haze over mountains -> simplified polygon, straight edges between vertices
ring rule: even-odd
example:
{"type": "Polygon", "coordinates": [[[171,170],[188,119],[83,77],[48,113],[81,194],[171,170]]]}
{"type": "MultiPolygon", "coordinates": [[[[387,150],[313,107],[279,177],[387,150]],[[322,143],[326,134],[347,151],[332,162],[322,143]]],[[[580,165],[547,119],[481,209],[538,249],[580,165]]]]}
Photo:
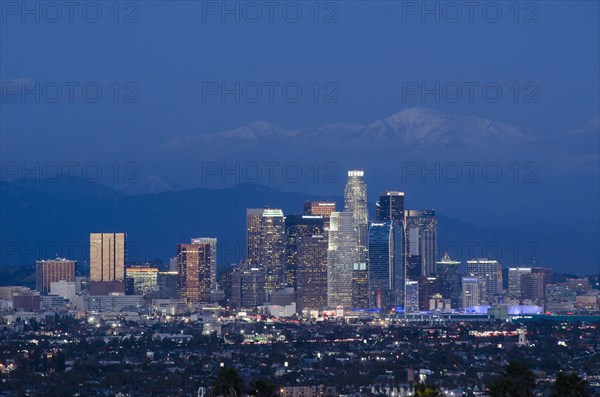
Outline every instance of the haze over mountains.
{"type": "MultiPolygon", "coordinates": [[[[348,169],[364,168],[370,202],[374,203],[382,190],[405,190],[407,209],[435,209],[440,215],[440,238],[443,243],[503,244],[503,257],[514,251],[510,260],[516,264],[529,256],[539,256],[540,263],[583,272],[594,272],[598,267],[599,212],[598,123],[593,119],[564,134],[534,131],[519,126],[472,116],[454,116],[423,108],[411,108],[364,125],[355,123],[325,125],[299,129],[288,129],[262,121],[228,131],[175,136],[167,142],[135,156],[120,157],[120,173],[115,181],[111,160],[106,159],[102,182],[111,187],[77,177],[72,182],[64,178],[57,183],[29,180],[14,174],[2,184],[2,243],[23,242],[73,241],[85,245],[89,231],[123,230],[129,233],[130,242],[140,243],[140,259],[167,258],[174,255],[176,243],[201,235],[216,235],[223,244],[244,245],[244,212],[246,207],[281,207],[287,214],[300,213],[303,200],[342,196],[348,169]]],[[[450,252],[455,256],[468,256],[467,252],[450,252]]]]}
{"type": "Polygon", "coordinates": [[[363,140],[371,144],[386,143],[422,146],[450,146],[478,148],[482,145],[499,144],[516,144],[534,142],[536,138],[532,131],[517,126],[472,116],[462,117],[453,116],[425,108],[410,108],[366,125],[354,123],[325,125],[295,130],[288,130],[265,121],[258,121],[248,125],[228,131],[175,137],[168,143],[168,147],[181,148],[229,140],[240,142],[275,141],[279,140],[293,143],[314,145],[315,139],[352,140],[363,140]]]}
{"type": "MultiPolygon", "coordinates": [[[[176,244],[200,236],[216,236],[219,240],[219,266],[235,262],[244,257],[245,226],[245,208],[250,207],[265,207],[282,208],[286,214],[301,213],[303,201],[313,199],[334,199],[342,206],[342,197],[320,197],[305,193],[283,192],[256,184],[241,184],[234,187],[214,190],[201,188],[139,195],[127,195],[99,184],[79,179],[72,182],[52,183],[0,183],[2,254],[2,265],[32,265],[36,259],[59,255],[73,257],[84,265],[89,253],[89,232],[124,231],[128,233],[128,260],[166,260],[176,254],[176,244]]],[[[472,256],[490,256],[498,258],[504,266],[535,263],[553,267],[558,271],[594,273],[599,259],[597,231],[582,225],[564,225],[540,223],[518,226],[490,227],[469,224],[454,214],[440,214],[439,219],[440,251],[448,251],[452,257],[463,261],[472,256]]]]}

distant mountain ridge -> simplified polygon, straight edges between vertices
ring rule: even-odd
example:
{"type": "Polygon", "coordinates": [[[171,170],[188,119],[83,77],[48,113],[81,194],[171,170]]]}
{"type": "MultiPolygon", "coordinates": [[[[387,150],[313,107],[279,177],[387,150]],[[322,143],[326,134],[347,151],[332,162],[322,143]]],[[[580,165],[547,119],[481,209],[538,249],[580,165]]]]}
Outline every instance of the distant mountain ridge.
{"type": "Polygon", "coordinates": [[[448,146],[471,147],[484,144],[518,144],[534,142],[537,138],[532,131],[518,126],[472,116],[453,116],[424,108],[409,108],[401,111],[386,118],[364,125],[356,123],[332,124],[294,130],[288,130],[265,121],[258,121],[245,126],[224,132],[208,133],[175,137],[166,144],[170,147],[177,147],[181,145],[191,145],[222,140],[240,140],[249,142],[282,141],[301,142],[316,139],[338,139],[365,140],[376,143],[391,142],[405,145],[448,146]]]}

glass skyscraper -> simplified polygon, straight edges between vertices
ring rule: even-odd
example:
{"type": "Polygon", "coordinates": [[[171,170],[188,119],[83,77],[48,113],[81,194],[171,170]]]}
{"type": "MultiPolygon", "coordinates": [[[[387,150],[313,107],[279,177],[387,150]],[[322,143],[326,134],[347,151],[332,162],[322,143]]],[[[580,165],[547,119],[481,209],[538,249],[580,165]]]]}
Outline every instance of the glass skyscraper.
{"type": "Polygon", "coordinates": [[[382,222],[371,222],[369,232],[369,303],[371,307],[386,308],[403,304],[406,262],[405,250],[406,242],[403,221],[393,221],[389,220],[382,222]]]}
{"type": "Polygon", "coordinates": [[[360,170],[350,170],[348,173],[348,179],[344,193],[344,212],[351,213],[356,236],[356,243],[355,247],[357,259],[353,267],[353,301],[352,306],[359,307],[368,307],[368,219],[367,196],[367,186],[364,180],[364,171],[360,170]]]}
{"type": "Polygon", "coordinates": [[[347,309],[353,307],[353,270],[358,259],[356,230],[354,226],[354,218],[352,212],[332,212],[330,220],[330,226],[328,242],[327,261],[327,307],[334,308],[341,306],[347,309]]]}
{"type": "Polygon", "coordinates": [[[387,191],[382,193],[376,207],[376,219],[379,221],[387,221],[389,220],[404,221],[404,192],[394,191],[387,191]]]}
{"type": "Polygon", "coordinates": [[[408,243],[408,252],[410,256],[420,256],[421,264],[420,276],[428,276],[434,274],[436,270],[437,252],[437,219],[434,210],[408,210],[406,213],[406,228],[408,243]]]}

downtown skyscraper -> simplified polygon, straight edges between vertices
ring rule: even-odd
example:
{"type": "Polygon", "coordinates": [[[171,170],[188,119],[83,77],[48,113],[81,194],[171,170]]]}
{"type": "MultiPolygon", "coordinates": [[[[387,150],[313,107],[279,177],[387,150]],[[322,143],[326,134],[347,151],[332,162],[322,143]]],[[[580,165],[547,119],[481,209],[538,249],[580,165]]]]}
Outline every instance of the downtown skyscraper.
{"type": "Polygon", "coordinates": [[[353,267],[353,284],[352,288],[353,296],[353,307],[360,308],[368,307],[369,302],[368,271],[368,227],[367,186],[364,180],[364,171],[360,170],[350,170],[348,173],[348,180],[345,187],[344,196],[344,211],[351,214],[356,237],[356,261],[353,267]]]}
{"type": "Polygon", "coordinates": [[[210,270],[210,288],[211,290],[215,288],[217,280],[217,238],[211,237],[201,237],[197,238],[192,238],[190,243],[197,244],[210,244],[210,254],[209,258],[210,262],[209,264],[210,270]]]}
{"type": "Polygon", "coordinates": [[[299,236],[296,245],[297,249],[296,264],[297,262],[296,279],[297,308],[299,312],[305,309],[312,309],[317,310],[327,307],[327,256],[328,242],[324,235],[315,234],[308,236],[299,236]]]}
{"type": "Polygon", "coordinates": [[[90,233],[90,291],[92,295],[107,295],[114,292],[125,293],[125,277],[126,233],[90,233]]]}
{"type": "Polygon", "coordinates": [[[90,233],[90,281],[97,282],[123,282],[125,277],[125,251],[126,237],[125,233],[90,233]]]}
{"type": "Polygon", "coordinates": [[[298,254],[299,250],[298,244],[300,239],[317,235],[323,235],[324,231],[324,217],[321,215],[287,215],[285,219],[286,245],[286,258],[285,281],[287,287],[296,287],[297,272],[299,264],[298,254]]]}
{"type": "Polygon", "coordinates": [[[434,210],[408,210],[405,212],[406,218],[406,227],[408,250],[409,256],[408,261],[409,265],[418,267],[420,264],[420,269],[414,269],[420,272],[417,276],[429,276],[435,273],[436,269],[437,253],[437,218],[434,210]]]}
{"type": "Polygon", "coordinates": [[[190,244],[178,244],[178,254],[177,258],[178,262],[178,287],[181,298],[186,298],[190,303],[210,302],[210,294],[212,285],[211,280],[211,247],[210,243],[192,243],[190,244]]]}
{"type": "Polygon", "coordinates": [[[369,230],[369,262],[368,266],[369,272],[369,307],[388,308],[393,306],[404,305],[404,293],[406,262],[405,258],[406,240],[403,221],[398,221],[387,220],[385,221],[371,222],[369,230]]]}
{"type": "Polygon", "coordinates": [[[357,244],[357,234],[354,225],[354,219],[352,213],[348,212],[332,212],[330,220],[330,228],[328,236],[327,267],[327,305],[329,308],[344,307],[345,309],[353,307],[353,277],[354,269],[358,259],[357,244]]]}
{"type": "Polygon", "coordinates": [[[386,221],[391,220],[400,221],[404,221],[405,212],[404,209],[404,192],[394,191],[386,191],[381,194],[379,200],[376,205],[376,219],[379,221],[386,221]]]}
{"type": "Polygon", "coordinates": [[[247,261],[252,265],[264,270],[265,280],[265,292],[269,294],[285,286],[286,246],[285,223],[285,218],[282,209],[247,209],[246,217],[247,245],[247,261]]]}

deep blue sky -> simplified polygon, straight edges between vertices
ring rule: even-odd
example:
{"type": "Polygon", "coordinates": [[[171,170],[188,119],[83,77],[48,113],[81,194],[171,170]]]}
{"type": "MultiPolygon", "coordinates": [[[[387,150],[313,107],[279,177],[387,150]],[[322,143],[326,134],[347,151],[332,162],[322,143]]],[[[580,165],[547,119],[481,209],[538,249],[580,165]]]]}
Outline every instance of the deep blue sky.
{"type": "MultiPolygon", "coordinates": [[[[599,3],[590,1],[572,2],[549,1],[535,2],[538,10],[520,5],[519,24],[509,3],[499,3],[502,13],[499,23],[490,23],[482,16],[482,5],[475,9],[474,22],[468,23],[467,9],[462,7],[460,23],[451,23],[442,15],[438,24],[430,14],[422,24],[421,14],[409,15],[401,2],[337,2],[336,23],[313,23],[312,2],[300,2],[304,16],[295,24],[283,20],[281,6],[275,10],[274,22],[269,24],[266,7],[259,23],[235,22],[232,15],[222,24],[220,15],[204,15],[202,2],[139,1],[136,9],[120,4],[120,20],[132,11],[139,23],[114,23],[111,2],[100,2],[103,14],[98,24],[84,21],[81,8],[75,10],[73,23],[69,22],[66,8],[57,23],[48,23],[55,11],[40,9],[40,24],[30,15],[13,14],[4,1],[1,31],[1,81],[24,79],[34,82],[98,82],[104,91],[99,103],[89,104],[77,98],[74,103],[38,104],[10,97],[2,103],[2,155],[8,160],[88,156],[101,158],[111,153],[139,153],[150,145],[159,145],[174,135],[227,130],[258,120],[267,120],[291,129],[332,122],[369,122],[412,106],[426,106],[459,115],[470,114],[529,127],[545,133],[556,133],[597,117],[599,105],[599,3]],[[276,99],[275,103],[243,104],[202,103],[202,85],[206,81],[300,82],[307,96],[293,105],[276,99]],[[402,101],[402,82],[499,82],[505,89],[500,103],[490,104],[476,97],[475,103],[402,101]],[[535,82],[539,87],[538,104],[512,102],[507,86],[514,82],[535,82]],[[133,82],[139,86],[138,104],[113,104],[109,86],[114,82],[133,82]],[[337,104],[313,103],[307,88],[314,82],[335,82],[339,88],[337,104]],[[533,12],[536,23],[521,22],[533,12]]],[[[333,9],[321,4],[321,20],[333,9]]]]}
{"type": "MultiPolygon", "coordinates": [[[[429,108],[453,116],[474,116],[529,129],[537,138],[533,143],[452,151],[442,146],[418,148],[389,145],[387,155],[380,156],[348,138],[320,152],[284,142],[276,155],[269,152],[270,147],[252,146],[261,160],[339,161],[339,185],[300,186],[286,183],[273,187],[309,193],[342,195],[345,169],[362,166],[368,171],[369,201],[374,201],[380,189],[405,189],[409,208],[434,208],[444,215],[487,227],[514,226],[540,221],[546,225],[568,225],[598,235],[600,190],[600,2],[588,1],[479,2],[471,16],[464,2],[428,2],[426,7],[439,10],[437,15],[425,12],[422,2],[379,1],[279,2],[271,21],[265,2],[227,2],[228,8],[246,10],[238,24],[230,13],[222,22],[222,2],[183,1],[81,2],[71,17],[63,4],[60,18],[47,2],[0,1],[0,149],[3,180],[7,178],[5,165],[59,162],[102,163],[105,175],[112,173],[107,164],[137,162],[141,174],[157,178],[140,184],[141,188],[161,186],[164,180],[169,188],[198,187],[200,162],[207,154],[222,162],[251,161],[256,153],[243,153],[246,146],[227,147],[167,146],[173,137],[227,131],[262,119],[290,130],[333,123],[369,123],[413,107],[429,108]],[[398,169],[401,162],[465,161],[499,161],[505,169],[503,183],[401,183],[398,169]],[[272,104],[267,99],[266,88],[259,103],[220,101],[216,95],[203,101],[203,84],[210,83],[233,85],[237,83],[297,83],[304,92],[298,103],[288,103],[277,89],[272,104]],[[430,95],[424,102],[419,95],[404,98],[406,84],[431,86],[470,83],[500,85],[503,95],[496,104],[485,100],[479,87],[471,104],[465,87],[456,104],[443,97],[438,103],[430,95]],[[522,165],[532,161],[540,168],[536,184],[512,183],[510,165],[517,161],[522,165]],[[103,89],[98,103],[87,103],[80,88],[88,83],[103,89]],[[40,101],[14,93],[15,87],[39,91],[40,101]],[[323,103],[327,82],[337,89],[334,103],[323,103]],[[63,87],[59,102],[51,103],[53,84],[63,87]],[[260,21],[251,23],[255,10],[247,4],[261,6],[260,21]],[[311,89],[318,82],[321,96],[316,104],[311,89]],[[66,85],[70,82],[77,84],[72,102],[66,85]],[[298,6],[303,11],[298,23],[290,23],[298,6]],[[98,22],[92,23],[97,7],[102,11],[98,22]],[[127,94],[133,94],[134,103],[123,103],[127,94]],[[462,14],[455,23],[457,4],[462,14]],[[519,99],[513,97],[518,82],[519,99]],[[531,93],[534,104],[524,100],[531,93]],[[216,15],[205,12],[217,7],[216,15]]],[[[588,247],[590,263],[597,263],[597,246],[588,247]]],[[[565,253],[579,248],[564,246],[565,253]]],[[[546,238],[526,235],[526,240],[546,238]]]]}

